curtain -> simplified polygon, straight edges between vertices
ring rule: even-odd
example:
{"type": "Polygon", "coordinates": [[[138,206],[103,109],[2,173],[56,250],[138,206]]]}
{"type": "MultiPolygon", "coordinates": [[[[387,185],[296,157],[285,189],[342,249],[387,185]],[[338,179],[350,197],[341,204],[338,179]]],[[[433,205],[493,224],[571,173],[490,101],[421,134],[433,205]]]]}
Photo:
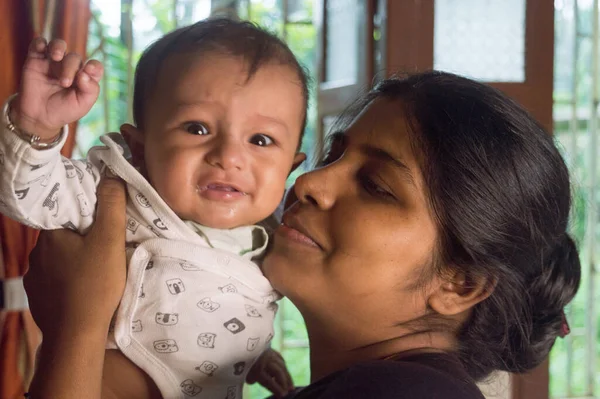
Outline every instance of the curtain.
{"type": "MultiPolygon", "coordinates": [[[[7,97],[17,91],[22,67],[25,59],[29,43],[35,36],[56,37],[67,40],[69,50],[85,55],[90,13],[90,0],[0,0],[0,52],[3,56],[2,74],[0,76],[0,100],[3,104],[7,97]]],[[[22,398],[32,378],[35,352],[41,338],[40,334],[27,309],[15,309],[11,310],[0,310],[0,399],[22,398]]],[[[37,232],[0,215],[0,277],[6,290],[9,286],[14,287],[28,267],[28,255],[37,238],[37,232]]],[[[76,125],[70,126],[70,137],[62,151],[65,156],[69,156],[73,150],[76,125]]]]}

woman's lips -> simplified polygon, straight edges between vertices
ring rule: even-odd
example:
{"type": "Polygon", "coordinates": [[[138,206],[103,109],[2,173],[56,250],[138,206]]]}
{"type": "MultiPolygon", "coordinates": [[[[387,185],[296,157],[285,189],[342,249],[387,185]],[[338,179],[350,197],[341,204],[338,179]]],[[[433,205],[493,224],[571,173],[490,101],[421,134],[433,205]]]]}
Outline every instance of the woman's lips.
{"type": "Polygon", "coordinates": [[[312,238],[306,229],[300,224],[296,222],[293,218],[287,217],[287,219],[284,214],[284,219],[276,231],[276,233],[285,238],[291,241],[315,248],[322,249],[320,245],[314,240],[312,238]]]}

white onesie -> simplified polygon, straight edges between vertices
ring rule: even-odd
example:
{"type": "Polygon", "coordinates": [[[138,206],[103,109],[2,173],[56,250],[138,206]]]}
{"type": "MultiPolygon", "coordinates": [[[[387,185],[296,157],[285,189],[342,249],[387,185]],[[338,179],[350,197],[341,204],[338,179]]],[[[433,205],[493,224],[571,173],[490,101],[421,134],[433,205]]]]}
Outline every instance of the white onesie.
{"type": "Polygon", "coordinates": [[[107,135],[101,138],[105,146],[90,149],[87,161],[70,160],[59,155],[66,136],[58,146],[45,150],[37,150],[5,128],[0,138],[0,211],[13,219],[39,229],[70,228],[84,233],[92,223],[96,201],[96,187],[105,164],[126,182],[128,194],[127,213],[128,274],[126,288],[115,318],[108,346],[119,349],[155,381],[164,398],[191,397],[233,399],[242,397],[242,386],[249,368],[268,345],[273,336],[273,322],[279,297],[251,258],[261,254],[267,245],[267,234],[261,226],[249,226],[228,230],[211,229],[180,220],[147,181],[123,156],[123,148],[107,135]]]}

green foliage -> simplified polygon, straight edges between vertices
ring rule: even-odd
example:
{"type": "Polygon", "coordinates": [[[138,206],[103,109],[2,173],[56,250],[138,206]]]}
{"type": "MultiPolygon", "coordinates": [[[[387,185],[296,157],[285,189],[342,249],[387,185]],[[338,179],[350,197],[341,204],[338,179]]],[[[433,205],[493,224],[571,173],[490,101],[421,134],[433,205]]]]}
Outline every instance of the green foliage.
{"type": "MultiPolygon", "coordinates": [[[[294,382],[296,386],[305,386],[309,384],[310,378],[308,339],[303,319],[300,313],[289,300],[284,299],[279,303],[280,308],[276,318],[276,332],[275,337],[272,343],[272,347],[282,353],[294,382]]],[[[265,389],[257,384],[247,386],[245,398],[255,399],[268,397],[270,393],[265,389]]]]}
{"type": "Polygon", "coordinates": [[[109,35],[109,27],[103,25],[101,21],[101,11],[93,9],[94,16],[91,20],[87,48],[90,56],[104,63],[105,74],[101,83],[100,97],[89,113],[82,119],[79,125],[77,137],[77,145],[80,155],[84,155],[91,146],[99,144],[99,138],[102,134],[112,131],[118,131],[120,125],[128,120],[128,115],[130,104],[128,89],[130,82],[133,66],[128,65],[130,58],[130,51],[118,35],[109,35]]]}
{"type": "Polygon", "coordinates": [[[173,12],[173,1],[155,0],[147,0],[146,3],[150,10],[152,15],[155,17],[157,22],[156,29],[163,33],[167,33],[175,28],[175,24],[173,12]]]}

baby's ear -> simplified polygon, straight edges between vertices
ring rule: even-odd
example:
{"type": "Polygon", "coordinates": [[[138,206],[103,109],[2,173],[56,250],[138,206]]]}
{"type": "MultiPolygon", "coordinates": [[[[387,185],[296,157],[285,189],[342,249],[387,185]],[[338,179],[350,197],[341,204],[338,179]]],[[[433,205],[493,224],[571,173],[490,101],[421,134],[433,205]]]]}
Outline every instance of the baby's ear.
{"type": "Polygon", "coordinates": [[[125,123],[120,127],[120,131],[124,138],[131,152],[132,156],[132,161],[135,166],[144,166],[144,136],[143,132],[136,127],[130,124],[125,123]]]}
{"type": "Polygon", "coordinates": [[[297,152],[294,157],[294,159],[292,167],[290,171],[290,174],[300,166],[306,159],[307,158],[305,153],[299,152],[297,152]]]}

